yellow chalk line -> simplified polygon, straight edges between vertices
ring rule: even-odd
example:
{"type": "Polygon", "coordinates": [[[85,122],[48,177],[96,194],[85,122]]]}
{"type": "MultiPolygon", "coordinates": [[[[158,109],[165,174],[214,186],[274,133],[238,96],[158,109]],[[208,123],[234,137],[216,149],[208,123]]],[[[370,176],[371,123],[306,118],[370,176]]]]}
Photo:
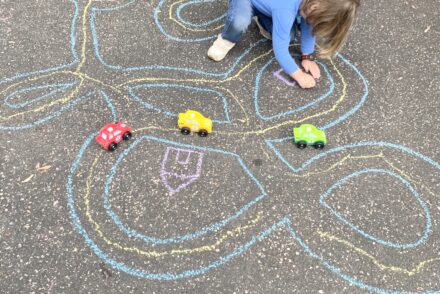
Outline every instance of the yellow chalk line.
{"type": "Polygon", "coordinates": [[[311,115],[299,120],[289,120],[272,126],[264,129],[255,131],[239,132],[231,132],[221,131],[215,132],[219,134],[232,135],[238,135],[236,134],[244,135],[259,134],[263,134],[274,129],[277,129],[286,125],[293,124],[298,124],[316,117],[320,117],[336,110],[339,104],[342,103],[346,96],[346,91],[347,85],[345,79],[341,73],[332,60],[330,60],[333,67],[337,73],[341,80],[343,86],[342,89],[342,93],[339,99],[335,103],[332,107],[322,112],[317,113],[313,115],[311,115]]]}
{"type": "MultiPolygon", "coordinates": [[[[324,111],[311,115],[299,120],[289,120],[272,126],[265,129],[252,131],[238,131],[234,132],[226,131],[213,131],[217,134],[228,135],[254,135],[252,134],[260,135],[272,130],[277,129],[286,125],[294,124],[298,124],[316,117],[319,117],[330,113],[336,110],[339,105],[345,100],[346,96],[347,83],[346,83],[345,79],[340,71],[336,66],[333,60],[329,60],[340,79],[342,84],[342,93],[341,95],[332,107],[324,111]]],[[[272,49],[267,52],[259,56],[254,59],[237,73],[237,74],[231,77],[227,79],[234,79],[240,75],[245,70],[254,62],[260,58],[272,52],[272,49]]],[[[180,81],[202,81],[200,80],[183,80],[168,78],[145,78],[145,79],[154,80],[180,81]]],[[[219,83],[224,81],[217,81],[211,80],[211,82],[215,82],[219,83]]],[[[125,83],[124,84],[130,83],[136,80],[132,80],[125,83]]],[[[165,128],[162,130],[174,130],[165,128]]],[[[140,81],[144,79],[138,79],[135,81],[140,81]]]]}
{"type": "Polygon", "coordinates": [[[26,82],[29,82],[41,79],[55,75],[70,74],[78,77],[82,80],[79,85],[75,86],[75,91],[67,97],[58,99],[43,105],[35,109],[19,112],[9,116],[0,116],[0,120],[6,120],[28,113],[32,112],[36,113],[42,111],[48,107],[55,105],[60,103],[67,102],[73,99],[74,94],[79,92],[79,91],[83,85],[84,79],[97,83],[110,89],[116,92],[122,96],[128,101],[129,99],[127,95],[120,90],[97,79],[91,77],[84,73],[67,71],[59,71],[36,77],[27,80],[18,82],[7,87],[7,88],[0,92],[0,95],[7,91],[11,88],[19,85],[26,82]]]}
{"type": "MultiPolygon", "coordinates": [[[[10,85],[0,92],[0,95],[2,95],[10,89],[21,84],[25,82],[31,82],[35,80],[43,79],[45,77],[49,77],[57,73],[51,73],[44,75],[31,78],[25,81],[21,81],[10,85]]],[[[19,115],[26,113],[27,112],[20,112],[10,116],[0,116],[0,120],[6,120],[19,115]]],[[[61,72],[64,73],[66,72],[61,72]]]]}
{"type": "MultiPolygon", "coordinates": [[[[370,259],[377,266],[382,270],[387,270],[404,274],[411,276],[420,273],[423,268],[430,263],[437,261],[440,261],[440,257],[430,259],[420,262],[417,266],[412,269],[407,269],[395,266],[390,266],[382,263],[375,257],[372,254],[361,248],[356,246],[348,241],[331,234],[328,232],[317,230],[317,232],[322,238],[326,238],[331,241],[337,242],[346,246],[352,249],[358,253],[370,259]]],[[[297,177],[307,177],[313,175],[319,174],[326,173],[332,170],[343,163],[348,160],[357,159],[363,159],[380,158],[386,162],[390,167],[406,178],[411,182],[416,183],[429,191],[433,195],[435,195],[430,189],[421,183],[414,180],[408,175],[388,161],[383,153],[380,153],[375,155],[368,155],[354,156],[348,155],[343,158],[324,171],[316,172],[309,172],[305,174],[301,175],[291,174],[292,176],[297,177]]]]}
{"type": "Polygon", "coordinates": [[[343,164],[344,162],[348,160],[359,159],[363,159],[382,158],[383,160],[384,156],[382,152],[378,154],[374,155],[368,155],[354,156],[348,155],[344,157],[340,160],[335,163],[327,169],[322,171],[316,172],[308,172],[304,174],[298,175],[300,174],[291,173],[290,176],[295,177],[307,177],[313,175],[321,174],[326,173],[334,169],[338,166],[343,164]]]}
{"type": "Polygon", "coordinates": [[[169,11],[169,18],[183,28],[190,31],[198,32],[202,32],[213,31],[218,30],[224,26],[223,24],[218,26],[214,28],[208,29],[198,29],[190,28],[186,26],[178,20],[174,18],[173,13],[174,6],[187,0],[181,0],[176,2],[175,2],[170,6],[169,11]]]}
{"type": "Polygon", "coordinates": [[[325,170],[316,172],[308,172],[300,175],[293,173],[288,174],[293,177],[308,177],[308,176],[321,174],[329,172],[334,169],[338,166],[343,164],[344,162],[348,160],[361,159],[365,159],[380,158],[398,173],[414,184],[418,185],[422,187],[429,192],[432,196],[438,197],[432,190],[421,182],[415,180],[410,176],[387,160],[386,156],[382,152],[375,155],[364,155],[356,156],[348,155],[344,157],[340,160],[335,163],[325,170]]]}
{"type": "Polygon", "coordinates": [[[435,197],[438,197],[433,191],[421,182],[415,180],[404,172],[395,166],[389,161],[385,158],[383,160],[390,166],[394,169],[400,174],[408,179],[408,181],[409,181],[422,187],[428,191],[429,193],[435,197]]]}
{"type": "Polygon", "coordinates": [[[127,247],[120,244],[112,241],[106,237],[102,231],[100,226],[93,218],[90,212],[90,202],[89,198],[90,190],[90,184],[94,169],[98,162],[100,157],[103,152],[102,152],[96,156],[89,171],[86,181],[86,189],[84,197],[84,202],[86,209],[86,215],[89,221],[93,226],[95,230],[102,239],[109,245],[128,252],[133,252],[142,255],[150,257],[157,257],[169,255],[184,254],[200,253],[204,252],[213,251],[217,249],[226,239],[234,236],[239,234],[243,231],[256,225],[256,224],[261,218],[263,212],[261,211],[257,212],[257,217],[250,221],[250,225],[241,226],[237,227],[232,230],[228,231],[222,236],[213,244],[199,247],[184,249],[176,249],[168,251],[145,251],[135,247],[127,247]]]}
{"type": "MultiPolygon", "coordinates": [[[[420,272],[421,268],[430,262],[438,260],[438,258],[431,259],[420,263],[418,267],[411,271],[396,267],[393,266],[389,267],[379,263],[372,255],[348,242],[325,233],[319,232],[321,236],[327,237],[332,240],[336,240],[348,245],[367,256],[371,257],[380,268],[385,269],[387,268],[391,270],[405,273],[411,275],[420,272]]],[[[135,79],[119,85],[117,87],[134,82],[141,81],[152,81],[167,80],[174,81],[220,83],[235,79],[254,62],[260,58],[270,53],[272,49],[265,54],[261,55],[253,60],[243,68],[234,76],[228,78],[222,81],[202,79],[178,79],[156,78],[151,78],[135,79]]],[[[121,249],[133,251],[142,254],[152,256],[159,256],[168,254],[197,252],[197,250],[203,250],[207,249],[211,250],[215,250],[215,245],[201,247],[194,249],[175,250],[166,252],[145,252],[135,248],[127,248],[115,243],[109,243],[121,249]]],[[[334,65],[333,61],[331,61],[338,74],[341,78],[343,85],[343,95],[331,109],[303,119],[302,121],[331,112],[336,109],[338,104],[342,101],[346,91],[346,84],[344,79],[337,68],[334,65]]],[[[77,70],[78,73],[80,69],[85,62],[85,44],[86,34],[85,27],[86,11],[83,15],[83,30],[84,38],[82,50],[82,60],[77,70]]],[[[325,171],[326,172],[332,169],[347,159],[358,158],[362,158],[383,157],[383,154],[373,156],[353,157],[348,156],[343,159],[325,171]]],[[[252,133],[262,134],[274,128],[282,126],[290,123],[294,123],[294,121],[288,121],[270,128],[252,133]]],[[[99,155],[93,163],[87,182],[87,196],[90,190],[90,179],[93,168],[96,164],[99,158],[99,155]]],[[[184,1],[180,1],[173,4],[170,8],[170,18],[174,20],[171,11],[173,6],[184,1]]],[[[136,130],[138,131],[155,127],[146,127],[136,130]]],[[[223,237],[226,238],[228,233],[234,234],[230,231],[219,240],[221,242],[223,237]]],[[[90,1],[85,9],[87,11],[92,1],[90,1]]],[[[98,231],[102,237],[111,242],[103,236],[102,232],[98,231]]],[[[87,214],[91,217],[89,210],[87,210],[87,214]]],[[[389,164],[394,168],[395,168],[392,164],[385,160],[389,164]]],[[[313,174],[308,172],[307,176],[313,174]]],[[[314,174],[323,173],[324,172],[318,172],[314,174]]],[[[92,219],[93,223],[99,227],[92,219]]]]}
{"type": "Polygon", "coordinates": [[[5,121],[3,120],[8,120],[17,116],[18,116],[29,113],[34,112],[34,113],[39,112],[47,108],[57,104],[67,102],[72,99],[73,96],[78,93],[83,83],[84,79],[80,78],[81,80],[79,84],[80,85],[75,86],[75,88],[70,94],[70,95],[64,98],[59,99],[43,105],[37,108],[17,113],[14,114],[6,117],[0,117],[0,120],[5,121]]]}
{"type": "Polygon", "coordinates": [[[124,98],[128,103],[130,100],[130,98],[124,93],[119,89],[115,87],[105,83],[100,80],[91,77],[84,73],[79,73],[79,74],[92,81],[102,85],[103,86],[107,87],[114,91],[120,95],[124,97],[124,98]]]}
{"type": "Polygon", "coordinates": [[[87,31],[86,27],[87,19],[87,15],[92,4],[93,0],[89,0],[87,4],[84,9],[84,11],[82,17],[82,29],[83,37],[81,51],[81,60],[76,70],[76,72],[80,72],[82,67],[85,63],[86,59],[86,53],[87,35],[87,31]]]}
{"type": "Polygon", "coordinates": [[[12,84],[5,88],[4,90],[0,91],[0,95],[2,95],[10,89],[24,83],[42,79],[50,77],[54,75],[63,75],[61,74],[71,75],[86,79],[97,83],[111,89],[119,94],[124,95],[125,95],[121,90],[111,85],[107,84],[102,81],[95,78],[93,78],[84,73],[80,72],[66,71],[57,71],[55,72],[54,72],[43,75],[38,76],[12,84]]]}
{"type": "Polygon", "coordinates": [[[222,80],[208,79],[178,79],[172,78],[152,77],[148,77],[129,80],[123,83],[116,85],[118,88],[129,84],[146,81],[162,81],[183,82],[206,83],[218,83],[218,84],[233,80],[237,78],[246,70],[251,66],[257,61],[262,58],[263,58],[268,55],[274,50],[272,48],[268,51],[258,56],[253,59],[246,65],[237,72],[237,74],[222,80]]]}
{"type": "MultiPolygon", "coordinates": [[[[255,58],[242,68],[234,75],[223,80],[195,79],[184,79],[162,78],[145,78],[130,80],[115,87],[107,85],[121,95],[122,93],[118,88],[124,85],[141,81],[162,81],[185,82],[195,82],[218,83],[223,83],[238,78],[240,75],[257,61],[272,53],[273,49],[271,49],[255,58]]],[[[337,107],[344,99],[346,95],[346,83],[344,78],[331,59],[332,66],[340,77],[343,84],[343,88],[341,97],[331,109],[305,118],[297,121],[293,120],[286,121],[262,130],[243,132],[218,132],[216,133],[231,135],[239,134],[244,135],[259,134],[263,134],[271,130],[276,129],[289,124],[296,124],[334,111],[337,107]]],[[[82,16],[82,25],[83,39],[81,53],[81,61],[76,70],[77,75],[79,73],[86,60],[87,29],[86,31],[87,14],[93,1],[94,0],[89,0],[82,16]]],[[[35,109],[28,111],[15,114],[9,117],[10,118],[30,112],[38,112],[54,104],[70,100],[74,93],[66,99],[61,99],[35,109]]],[[[96,79],[91,78],[84,74],[86,76],[90,79],[101,84],[106,85],[106,84],[96,79]]],[[[83,80],[81,80],[80,86],[75,90],[78,91],[82,84],[83,80]]],[[[125,99],[128,100],[127,96],[123,94],[125,99]]],[[[10,85],[5,91],[11,87],[10,85]]],[[[241,103],[240,105],[243,109],[241,103]]]]}
{"type": "MultiPolygon", "coordinates": [[[[10,85],[4,89],[5,90],[0,91],[0,95],[2,95],[10,89],[25,82],[32,81],[36,80],[41,79],[44,77],[48,77],[57,73],[52,72],[52,73],[47,74],[42,76],[39,76],[27,79],[27,80],[20,81],[10,85]]],[[[66,72],[61,72],[64,73],[66,72]]]]}
{"type": "MultiPolygon", "coordinates": [[[[36,113],[42,111],[51,106],[62,103],[66,103],[71,100],[72,100],[74,95],[79,92],[83,84],[85,78],[105,86],[115,91],[122,96],[128,101],[129,99],[126,94],[122,93],[122,91],[115,87],[108,85],[101,81],[88,76],[88,75],[80,72],[80,71],[86,60],[87,28],[86,30],[87,15],[93,0],[89,0],[89,1],[85,8],[84,12],[82,16],[82,25],[83,39],[81,51],[81,61],[77,68],[75,72],[66,71],[62,71],[51,73],[41,76],[39,76],[15,83],[7,87],[2,92],[1,90],[0,95],[6,92],[11,88],[21,84],[25,82],[30,82],[36,80],[42,79],[57,74],[62,74],[66,73],[76,75],[81,79],[80,84],[75,87],[74,91],[70,93],[67,97],[52,101],[37,108],[26,111],[16,113],[12,115],[8,116],[0,116],[0,120],[8,120],[15,117],[29,113],[36,113]]],[[[115,2],[113,1],[101,1],[96,2],[115,2]]]]}
{"type": "MultiPolygon", "coordinates": [[[[83,38],[81,53],[81,61],[77,68],[75,72],[64,71],[60,72],[50,73],[46,75],[36,77],[26,80],[31,81],[40,79],[51,76],[55,74],[64,73],[68,73],[76,75],[80,77],[86,77],[91,80],[95,82],[99,83],[108,87],[120,94],[128,101],[130,99],[118,89],[126,84],[128,84],[137,81],[148,81],[146,80],[157,81],[166,80],[176,82],[180,81],[187,82],[191,81],[194,82],[203,82],[222,83],[236,78],[240,75],[255,62],[271,53],[273,51],[272,49],[265,53],[257,57],[252,60],[245,66],[235,75],[221,81],[216,80],[196,79],[178,79],[156,78],[145,78],[132,80],[116,86],[112,86],[108,85],[101,81],[90,77],[85,74],[80,72],[81,69],[86,60],[86,55],[87,33],[86,27],[87,15],[87,11],[89,10],[93,0],[89,0],[82,17],[82,26],[83,38]]],[[[11,116],[5,117],[0,116],[0,120],[3,119],[8,119],[31,112],[39,112],[52,105],[61,102],[65,102],[71,99],[60,99],[50,103],[47,105],[43,105],[39,108],[27,111],[17,113],[11,116]]],[[[11,88],[15,86],[20,85],[26,81],[20,81],[9,86],[0,93],[0,95],[7,91],[11,88]]],[[[80,87],[76,86],[79,87],[75,90],[79,91],[80,87]]],[[[72,94],[70,98],[73,96],[72,94]]]]}
{"type": "MultiPolygon", "coordinates": [[[[258,60],[266,56],[274,50],[270,48],[270,50],[251,60],[247,65],[242,68],[234,75],[223,80],[193,79],[152,78],[145,78],[130,80],[124,83],[111,88],[121,94],[121,90],[116,89],[124,85],[139,81],[161,81],[165,80],[177,82],[179,81],[194,82],[221,83],[236,79],[238,77],[258,60]]],[[[273,129],[276,129],[288,124],[300,123],[306,120],[319,116],[324,115],[336,109],[338,104],[345,98],[346,84],[344,79],[332,60],[331,61],[332,65],[340,77],[343,84],[343,93],[340,98],[332,108],[326,111],[310,116],[298,121],[291,120],[275,125],[263,130],[244,132],[216,132],[222,135],[222,133],[230,135],[239,134],[245,135],[256,134],[263,134],[273,129]]],[[[82,17],[82,25],[83,39],[81,53],[81,61],[76,70],[76,73],[79,73],[86,60],[87,29],[86,31],[87,14],[93,1],[94,0],[89,0],[84,10],[82,17]]],[[[48,104],[48,106],[44,105],[39,108],[24,112],[15,114],[9,117],[10,118],[30,112],[37,112],[60,101],[66,101],[66,99],[60,99],[48,104]]],[[[98,80],[87,77],[92,80],[104,84],[104,83],[98,80]]],[[[78,90],[82,84],[83,80],[81,80],[80,86],[75,90],[78,90]]],[[[128,99],[125,94],[124,96],[127,101],[128,99]]],[[[240,103],[239,103],[243,110],[244,109],[240,103]]],[[[71,98],[74,95],[70,95],[71,98]]]]}
{"type": "Polygon", "coordinates": [[[401,267],[393,266],[386,265],[382,263],[375,257],[371,254],[361,248],[356,246],[348,241],[342,239],[329,233],[318,230],[317,232],[321,237],[326,238],[331,241],[337,242],[346,246],[352,249],[358,253],[369,258],[372,262],[382,270],[388,270],[394,272],[405,274],[411,276],[420,273],[423,267],[435,261],[440,261],[440,257],[434,258],[420,262],[417,266],[411,269],[406,269],[401,267]]]}
{"type": "Polygon", "coordinates": [[[166,128],[158,126],[149,125],[149,126],[142,127],[137,129],[133,130],[133,133],[135,133],[149,129],[154,129],[162,131],[165,131],[176,132],[177,128],[177,125],[176,128],[166,128]]]}
{"type": "Polygon", "coordinates": [[[247,126],[249,122],[249,118],[246,111],[244,107],[240,101],[229,89],[218,86],[213,88],[218,89],[222,91],[228,92],[231,97],[235,100],[242,110],[245,116],[245,120],[239,120],[242,122],[246,123],[247,126]]]}
{"type": "Polygon", "coordinates": [[[82,75],[88,79],[111,89],[117,93],[121,95],[128,101],[130,100],[127,95],[123,93],[120,89],[111,85],[105,83],[100,80],[91,77],[86,74],[81,72],[81,70],[86,61],[87,57],[86,52],[88,38],[87,31],[87,16],[89,12],[91,6],[93,2],[116,2],[116,0],[90,0],[85,7],[82,17],[82,29],[83,37],[81,49],[81,60],[75,72],[77,74],[82,75]]]}
{"type": "MultiPolygon", "coordinates": [[[[230,96],[235,100],[242,110],[245,116],[245,118],[244,120],[240,119],[237,120],[246,123],[248,126],[249,122],[249,118],[245,109],[241,102],[239,100],[229,89],[221,87],[213,87],[216,89],[229,93],[230,96]]],[[[133,133],[148,129],[155,129],[160,130],[165,132],[166,131],[174,132],[178,129],[174,128],[166,128],[158,126],[154,126],[150,125],[145,127],[139,128],[134,130],[133,133]]]]}

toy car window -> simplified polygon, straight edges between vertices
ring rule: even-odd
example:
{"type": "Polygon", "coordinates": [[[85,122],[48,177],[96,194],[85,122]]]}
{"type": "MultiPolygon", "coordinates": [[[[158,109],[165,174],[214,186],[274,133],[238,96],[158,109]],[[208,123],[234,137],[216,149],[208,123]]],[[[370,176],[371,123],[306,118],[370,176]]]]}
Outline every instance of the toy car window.
{"type": "Polygon", "coordinates": [[[107,137],[105,133],[102,133],[102,137],[103,139],[107,139],[107,137]]]}

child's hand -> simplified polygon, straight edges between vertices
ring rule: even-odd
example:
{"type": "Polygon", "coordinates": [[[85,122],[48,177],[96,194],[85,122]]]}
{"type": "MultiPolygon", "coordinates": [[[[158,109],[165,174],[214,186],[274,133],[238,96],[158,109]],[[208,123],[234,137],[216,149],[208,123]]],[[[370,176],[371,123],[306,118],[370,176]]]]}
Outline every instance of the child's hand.
{"type": "Polygon", "coordinates": [[[314,78],[310,75],[302,71],[302,69],[298,69],[298,70],[294,72],[291,76],[299,85],[302,88],[311,88],[315,86],[316,84],[316,82],[314,78]]]}
{"type": "Polygon", "coordinates": [[[315,61],[307,60],[303,60],[302,63],[302,65],[305,71],[310,73],[315,79],[319,79],[321,75],[319,66],[318,65],[315,61]]]}

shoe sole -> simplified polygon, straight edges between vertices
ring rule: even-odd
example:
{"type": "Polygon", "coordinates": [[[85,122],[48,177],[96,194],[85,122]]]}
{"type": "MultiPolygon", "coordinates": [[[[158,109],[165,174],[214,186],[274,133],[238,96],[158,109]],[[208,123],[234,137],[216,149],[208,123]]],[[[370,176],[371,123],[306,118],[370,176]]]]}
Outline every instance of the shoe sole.
{"type": "Polygon", "coordinates": [[[261,35],[265,38],[269,40],[272,40],[271,34],[263,28],[263,27],[259,22],[257,17],[256,16],[254,17],[253,18],[256,24],[259,29],[259,31],[260,35],[261,35]]]}

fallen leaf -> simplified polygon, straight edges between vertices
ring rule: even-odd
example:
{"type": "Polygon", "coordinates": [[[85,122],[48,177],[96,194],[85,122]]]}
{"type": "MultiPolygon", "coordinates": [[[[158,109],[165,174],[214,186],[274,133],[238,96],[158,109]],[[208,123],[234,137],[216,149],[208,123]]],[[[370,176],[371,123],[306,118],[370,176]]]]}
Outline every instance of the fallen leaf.
{"type": "Polygon", "coordinates": [[[22,183],[26,183],[30,181],[34,176],[34,174],[33,174],[27,178],[26,179],[22,181],[22,183]]]}
{"type": "Polygon", "coordinates": [[[39,171],[42,172],[46,172],[53,166],[49,165],[45,165],[43,166],[42,166],[36,169],[39,171]]]}
{"type": "Polygon", "coordinates": [[[51,167],[50,165],[45,165],[39,166],[39,165],[38,163],[37,171],[43,172],[47,172],[51,167]]]}

